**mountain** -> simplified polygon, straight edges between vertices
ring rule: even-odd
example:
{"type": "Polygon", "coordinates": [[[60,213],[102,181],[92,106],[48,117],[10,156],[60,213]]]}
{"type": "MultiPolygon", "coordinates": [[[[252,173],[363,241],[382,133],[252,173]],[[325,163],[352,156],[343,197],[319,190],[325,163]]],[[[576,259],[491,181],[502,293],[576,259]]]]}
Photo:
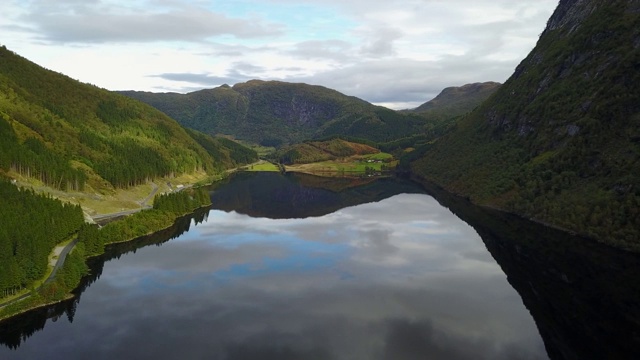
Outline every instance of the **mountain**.
{"type": "Polygon", "coordinates": [[[402,114],[386,108],[373,105],[363,100],[345,95],[325,87],[296,83],[253,80],[248,82],[236,84],[232,87],[224,85],[217,88],[198,91],[186,94],[125,91],[121,93],[132,98],[145,102],[164,112],[185,126],[210,134],[224,134],[268,146],[279,146],[332,135],[339,135],[381,142],[407,137],[424,130],[425,119],[414,114],[402,114]]]}
{"type": "Polygon", "coordinates": [[[622,248],[640,250],[640,0],[562,0],[550,19],[535,48],[519,65],[509,80],[478,108],[456,124],[455,130],[423,150],[424,156],[412,165],[414,173],[451,191],[469,197],[473,202],[502,209],[542,222],[573,231],[622,248]]]}
{"type": "Polygon", "coordinates": [[[437,96],[433,99],[412,110],[414,112],[426,114],[434,116],[443,115],[447,117],[451,117],[463,115],[471,111],[487,99],[500,88],[501,84],[496,82],[486,82],[482,83],[475,83],[457,87],[450,87],[446,88],[437,96]]]}
{"type": "MultiPolygon", "coordinates": [[[[81,83],[66,76],[43,68],[2,47],[0,51],[0,175],[19,175],[37,179],[51,187],[64,190],[82,190],[87,184],[96,189],[111,187],[123,188],[143,183],[152,178],[200,172],[216,173],[236,163],[237,147],[201,134],[190,133],[163,113],[145,104],[91,85],[81,83]]],[[[240,158],[246,160],[244,153],[240,158]]]]}

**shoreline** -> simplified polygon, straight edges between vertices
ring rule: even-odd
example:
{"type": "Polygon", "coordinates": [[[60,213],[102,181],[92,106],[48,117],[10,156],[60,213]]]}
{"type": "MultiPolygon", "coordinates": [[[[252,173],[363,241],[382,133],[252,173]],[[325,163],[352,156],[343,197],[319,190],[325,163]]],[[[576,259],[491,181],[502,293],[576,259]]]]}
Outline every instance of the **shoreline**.
{"type": "Polygon", "coordinates": [[[45,274],[41,279],[34,281],[34,289],[30,290],[26,288],[17,294],[12,296],[11,299],[7,300],[0,304],[0,309],[2,309],[13,304],[29,298],[32,291],[38,291],[46,284],[54,280],[58,270],[64,265],[64,260],[66,260],[66,256],[71,252],[77,243],[77,233],[54,247],[49,255],[49,261],[48,268],[45,274]],[[65,254],[62,258],[59,255],[65,254]],[[51,262],[55,259],[54,263],[51,262]]]}
{"type": "MultiPolygon", "coordinates": [[[[441,186],[427,179],[412,172],[406,176],[402,176],[418,184],[431,193],[440,193],[457,198],[470,204],[477,207],[515,216],[521,219],[533,222],[543,226],[570,234],[601,245],[623,252],[638,254],[640,251],[633,249],[628,249],[613,245],[584,235],[571,230],[533,219],[528,218],[516,213],[511,212],[500,208],[474,203],[469,197],[454,193],[447,190],[441,186]]],[[[168,229],[175,225],[180,218],[193,214],[199,210],[211,207],[211,203],[193,209],[184,213],[176,214],[169,223],[164,225],[145,234],[123,240],[105,244],[105,248],[111,245],[121,244],[135,241],[142,238],[147,237],[168,229]]],[[[54,300],[43,303],[39,303],[20,310],[9,315],[0,315],[0,323],[30,311],[57,304],[70,299],[74,297],[73,291],[76,290],[79,284],[76,284],[62,299],[54,300]]],[[[17,302],[29,299],[29,295],[28,297],[18,300],[12,300],[4,305],[0,305],[0,310],[17,302]]],[[[40,285],[36,290],[37,291],[45,284],[56,277],[49,275],[40,285]]],[[[84,255],[85,262],[89,259],[100,256],[105,253],[100,254],[84,255]]],[[[302,171],[293,171],[291,172],[310,173],[302,171]]],[[[76,244],[68,251],[71,252],[76,244]]],[[[117,214],[116,218],[122,216],[117,214]]],[[[378,179],[384,176],[377,176],[378,179]]],[[[338,175],[334,171],[333,175],[338,175]]],[[[64,265],[64,261],[60,265],[64,265]]]]}
{"type": "Polygon", "coordinates": [[[579,237],[587,241],[603,245],[621,252],[636,254],[640,254],[640,246],[633,247],[629,246],[621,246],[617,244],[604,241],[586,234],[557,225],[526,216],[498,207],[474,202],[467,196],[454,192],[448,190],[442,186],[428,179],[418,175],[411,171],[408,175],[408,179],[419,184],[429,191],[433,191],[442,192],[466,201],[471,205],[490,210],[514,216],[524,220],[532,222],[548,228],[560,231],[570,235],[579,237]]]}
{"type": "MultiPolygon", "coordinates": [[[[0,323],[4,322],[23,314],[36,310],[48,307],[74,298],[77,295],[73,293],[81,283],[79,282],[65,294],[63,298],[54,300],[47,301],[43,303],[38,303],[21,308],[16,312],[5,315],[0,315],[0,323]]],[[[211,204],[203,205],[184,213],[180,213],[175,216],[170,223],[159,228],[148,232],[148,233],[123,240],[105,244],[105,248],[111,245],[123,244],[135,241],[142,238],[147,237],[166,230],[175,225],[179,219],[193,214],[200,210],[211,207],[211,204]]],[[[24,295],[9,301],[3,305],[0,305],[0,311],[7,307],[30,299],[32,295],[32,291],[27,291],[24,295]]],[[[53,271],[34,291],[38,291],[46,284],[54,280],[57,272],[53,271]]],[[[73,244],[66,255],[72,252],[77,244],[77,235],[65,248],[73,244]]],[[[104,251],[100,254],[84,255],[85,264],[90,259],[103,255],[104,251]]],[[[55,267],[61,268],[66,260],[66,256],[62,259],[59,257],[55,267]]],[[[88,272],[81,277],[81,279],[88,274],[88,272]]],[[[57,246],[52,252],[56,250],[57,246]]]]}

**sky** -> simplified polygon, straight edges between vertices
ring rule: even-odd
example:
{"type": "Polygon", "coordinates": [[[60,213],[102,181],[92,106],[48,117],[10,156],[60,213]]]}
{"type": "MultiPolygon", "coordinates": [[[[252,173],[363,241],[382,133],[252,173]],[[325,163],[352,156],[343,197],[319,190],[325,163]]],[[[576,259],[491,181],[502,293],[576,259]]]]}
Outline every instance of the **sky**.
{"type": "Polygon", "coordinates": [[[0,44],[42,66],[81,81],[111,90],[130,90],[183,93],[256,79],[306,83],[325,86],[376,104],[396,109],[413,108],[433,98],[445,87],[488,81],[504,82],[534,46],[559,0],[225,0],[2,0],[0,7],[0,44]]]}

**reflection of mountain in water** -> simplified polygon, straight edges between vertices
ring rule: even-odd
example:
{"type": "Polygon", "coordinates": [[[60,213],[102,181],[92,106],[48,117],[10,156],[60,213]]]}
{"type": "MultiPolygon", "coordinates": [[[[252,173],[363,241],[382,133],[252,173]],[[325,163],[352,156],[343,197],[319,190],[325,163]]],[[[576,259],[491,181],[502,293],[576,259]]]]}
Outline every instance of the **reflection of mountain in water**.
{"type": "MultiPolygon", "coordinates": [[[[439,202],[475,228],[482,238],[487,248],[506,274],[511,285],[516,289],[535,320],[551,359],[637,359],[640,349],[640,256],[619,251],[505,214],[472,206],[464,200],[429,189],[439,202]]],[[[423,189],[414,184],[392,179],[379,179],[375,181],[352,179],[329,179],[303,175],[281,175],[275,174],[239,174],[230,182],[220,185],[212,195],[215,208],[229,211],[234,210],[254,216],[264,216],[276,218],[318,216],[349,206],[381,200],[400,193],[422,193],[423,189]]],[[[207,210],[190,217],[181,218],[172,228],[132,242],[109,246],[103,256],[92,259],[90,263],[91,273],[76,291],[76,297],[60,304],[32,311],[0,323],[0,343],[15,349],[27,338],[44,327],[48,321],[66,317],[72,322],[82,291],[100,277],[105,262],[148,245],[159,245],[189,230],[192,218],[199,223],[206,218],[207,210]]]]}
{"type": "Polygon", "coordinates": [[[464,200],[431,189],[437,200],[475,228],[494,258],[506,274],[510,283],[518,292],[535,320],[551,359],[638,359],[640,352],[640,256],[623,252],[506,214],[471,206],[464,200]]]}
{"type": "Polygon", "coordinates": [[[423,189],[415,183],[394,178],[382,178],[378,179],[366,178],[332,178],[315,176],[306,174],[290,173],[284,175],[277,173],[238,173],[230,180],[216,187],[211,197],[213,204],[212,208],[227,211],[233,211],[255,217],[263,217],[275,219],[298,218],[321,216],[331,213],[343,208],[371,202],[377,202],[402,193],[424,193],[423,189]]]}
{"type": "Polygon", "coordinates": [[[178,219],[173,226],[157,233],[124,243],[108,245],[103,255],[89,259],[88,263],[91,272],[82,279],[78,287],[73,291],[74,297],[70,299],[57,304],[32,310],[9,319],[0,323],[0,343],[10,348],[16,349],[28,338],[45,327],[47,320],[56,321],[66,314],[69,322],[73,322],[74,315],[81,298],[81,294],[101,276],[105,262],[118,258],[123,255],[131,252],[135,252],[139,249],[151,245],[159,246],[166,242],[179,236],[189,230],[192,219],[197,224],[206,220],[209,209],[200,209],[193,214],[178,219]]]}

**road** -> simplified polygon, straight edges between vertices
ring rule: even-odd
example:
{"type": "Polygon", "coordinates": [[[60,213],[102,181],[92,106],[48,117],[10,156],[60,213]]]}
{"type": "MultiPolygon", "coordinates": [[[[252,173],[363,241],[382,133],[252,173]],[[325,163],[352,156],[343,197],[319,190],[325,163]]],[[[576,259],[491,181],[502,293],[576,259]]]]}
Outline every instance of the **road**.
{"type": "Polygon", "coordinates": [[[119,212],[107,214],[98,215],[92,216],[92,218],[95,223],[104,225],[105,221],[133,214],[142,210],[144,210],[141,208],[139,209],[127,210],[119,212]]]}
{"type": "Polygon", "coordinates": [[[125,216],[141,211],[141,210],[151,208],[151,206],[146,204],[158,193],[159,188],[156,184],[152,182],[153,189],[147,197],[142,200],[137,202],[140,204],[141,208],[139,209],[126,210],[114,213],[97,215],[91,217],[95,223],[104,225],[105,221],[125,216]]]}
{"type": "Polygon", "coordinates": [[[155,183],[151,182],[151,184],[153,187],[153,188],[150,194],[144,199],[140,202],[141,207],[148,207],[147,202],[151,200],[155,195],[157,192],[159,188],[155,183]]]}
{"type": "MultiPolygon", "coordinates": [[[[73,248],[78,242],[78,238],[76,238],[64,247],[59,246],[53,249],[54,253],[60,252],[59,253],[57,260],[55,263],[52,271],[48,278],[43,282],[44,283],[35,289],[40,290],[43,286],[53,281],[58,271],[63,265],[66,257],[73,248]]],[[[0,303],[0,308],[1,308],[14,303],[22,300],[30,296],[32,294],[29,292],[24,294],[19,297],[3,303],[0,303]]]]}
{"type": "MultiPolygon", "coordinates": [[[[58,254],[58,258],[53,266],[53,270],[47,279],[43,283],[35,289],[40,290],[45,285],[53,281],[58,270],[62,267],[67,256],[77,243],[78,239],[76,238],[64,247],[58,246],[53,250],[53,254],[58,254]]],[[[157,194],[159,188],[156,184],[152,182],[153,189],[147,197],[139,202],[142,208],[138,209],[128,210],[115,213],[98,215],[91,218],[97,223],[99,222],[132,214],[146,208],[152,207],[146,204],[157,194]]],[[[28,292],[12,300],[0,303],[0,308],[6,307],[6,306],[25,299],[32,294],[28,292]]]]}

